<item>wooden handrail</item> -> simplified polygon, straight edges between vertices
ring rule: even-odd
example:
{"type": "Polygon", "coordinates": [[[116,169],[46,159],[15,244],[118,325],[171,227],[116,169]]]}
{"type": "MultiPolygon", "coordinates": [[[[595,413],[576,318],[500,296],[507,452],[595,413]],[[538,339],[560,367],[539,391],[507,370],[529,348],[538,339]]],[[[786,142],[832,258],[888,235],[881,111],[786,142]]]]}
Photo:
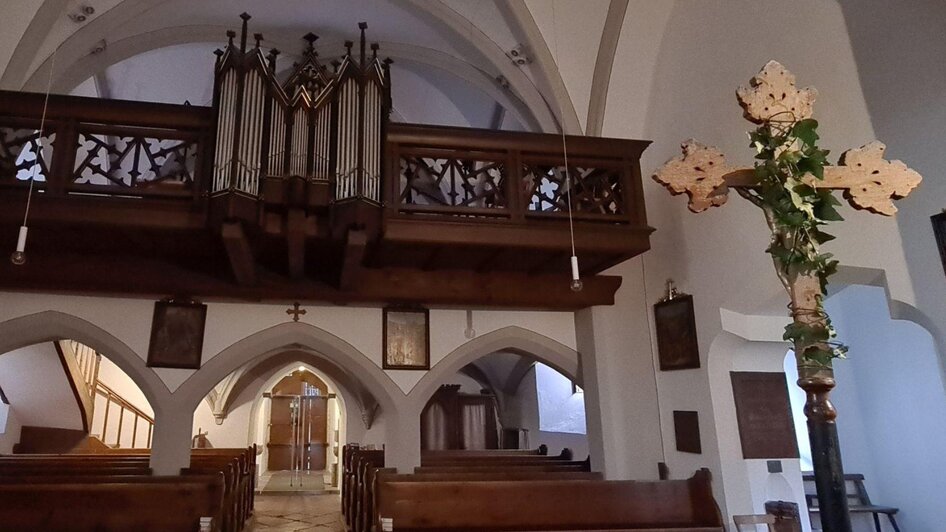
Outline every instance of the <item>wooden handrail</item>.
{"type": "Polygon", "coordinates": [[[108,424],[108,416],[111,403],[113,402],[122,409],[119,418],[119,423],[115,443],[116,447],[120,446],[122,433],[124,411],[128,410],[135,415],[132,436],[132,443],[131,447],[134,448],[137,440],[137,433],[138,419],[141,418],[148,424],[148,432],[146,448],[150,449],[154,422],[153,418],[132,404],[106,385],[100,382],[96,382],[96,393],[103,396],[106,402],[105,416],[103,422],[102,435],[103,441],[105,441],[108,424]]]}

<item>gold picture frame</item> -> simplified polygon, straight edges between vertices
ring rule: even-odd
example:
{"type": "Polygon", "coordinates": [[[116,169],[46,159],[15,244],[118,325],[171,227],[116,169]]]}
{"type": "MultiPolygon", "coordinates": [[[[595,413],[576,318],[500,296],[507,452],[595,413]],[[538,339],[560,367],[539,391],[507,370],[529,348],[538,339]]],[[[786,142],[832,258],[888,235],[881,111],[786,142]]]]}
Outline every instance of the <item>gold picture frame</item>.
{"type": "Polygon", "coordinates": [[[383,309],[383,370],[429,370],[430,366],[429,317],[429,310],[421,308],[408,308],[392,307],[383,309]]]}

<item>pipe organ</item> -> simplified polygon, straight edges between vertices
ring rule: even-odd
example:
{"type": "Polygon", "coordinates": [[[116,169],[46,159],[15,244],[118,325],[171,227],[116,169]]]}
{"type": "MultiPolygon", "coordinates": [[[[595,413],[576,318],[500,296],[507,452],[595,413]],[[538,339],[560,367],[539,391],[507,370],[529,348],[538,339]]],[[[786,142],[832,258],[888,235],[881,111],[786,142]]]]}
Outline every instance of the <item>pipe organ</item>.
{"type": "Polygon", "coordinates": [[[333,70],[322,65],[314,46],[317,36],[310,33],[304,37],[308,45],[284,82],[280,82],[276,70],[277,49],[265,56],[260,47],[263,35],[255,34],[255,47],[247,49],[247,25],[250,15],[242,14],[243,24],[239,45],[234,43],[235,32],[228,32],[229,41],[225,49],[217,51],[214,97],[217,127],[212,195],[229,194],[258,200],[265,193],[264,181],[271,179],[300,178],[307,182],[327,185],[331,202],[359,200],[381,204],[381,175],[384,139],[390,108],[390,60],[378,58],[378,44],[370,45],[370,55],[366,49],[365,32],[367,24],[359,23],[361,33],[359,55],[352,55],[353,41],[345,42],[346,51],[340,60],[332,62],[333,70]]]}

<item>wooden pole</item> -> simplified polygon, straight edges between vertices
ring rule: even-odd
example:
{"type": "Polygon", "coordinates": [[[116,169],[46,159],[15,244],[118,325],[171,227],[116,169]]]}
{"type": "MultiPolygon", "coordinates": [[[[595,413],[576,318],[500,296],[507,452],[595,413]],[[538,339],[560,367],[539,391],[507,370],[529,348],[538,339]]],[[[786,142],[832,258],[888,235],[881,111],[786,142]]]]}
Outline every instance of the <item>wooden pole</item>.
{"type": "MultiPolygon", "coordinates": [[[[830,392],[836,385],[832,367],[806,361],[803,355],[804,346],[796,345],[795,353],[799,377],[797,383],[806,393],[805,413],[807,422],[818,501],[818,512],[824,532],[852,532],[838,435],[836,423],[837,411],[830,400],[830,392]]],[[[811,275],[805,276],[799,275],[788,284],[791,300],[792,317],[796,323],[827,327],[825,314],[820,312],[822,293],[819,279],[811,275]]],[[[825,349],[831,349],[826,345],[820,345],[825,349]]]]}

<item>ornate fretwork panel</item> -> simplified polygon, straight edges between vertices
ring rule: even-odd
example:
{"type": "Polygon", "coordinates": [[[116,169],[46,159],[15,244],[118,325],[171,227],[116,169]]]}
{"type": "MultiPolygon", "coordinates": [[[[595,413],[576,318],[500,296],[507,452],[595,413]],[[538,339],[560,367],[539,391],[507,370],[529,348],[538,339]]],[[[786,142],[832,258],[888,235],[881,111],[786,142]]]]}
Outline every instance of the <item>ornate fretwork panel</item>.
{"type": "Polygon", "coordinates": [[[144,136],[113,136],[97,133],[80,133],[72,182],[76,185],[114,186],[131,188],[160,187],[170,190],[190,190],[193,185],[197,150],[197,141],[166,139],[144,136]]]}
{"type": "Polygon", "coordinates": [[[25,181],[33,178],[39,182],[46,181],[46,177],[49,173],[49,165],[52,158],[56,133],[46,133],[40,141],[39,130],[26,128],[6,127],[0,127],[0,181],[25,181]],[[41,150],[42,157],[36,158],[41,150]]]}
{"type": "Polygon", "coordinates": [[[506,180],[506,170],[503,163],[497,161],[418,156],[401,158],[400,180],[401,204],[408,205],[481,208],[500,209],[508,206],[505,192],[506,180]]]}
{"type": "MultiPolygon", "coordinates": [[[[573,212],[579,214],[625,215],[625,201],[620,169],[604,167],[600,168],[575,165],[568,168],[571,185],[571,202],[573,212]]],[[[551,166],[539,164],[524,164],[523,169],[524,188],[529,199],[528,210],[534,212],[552,213],[568,211],[568,184],[563,166],[551,166]]]]}

